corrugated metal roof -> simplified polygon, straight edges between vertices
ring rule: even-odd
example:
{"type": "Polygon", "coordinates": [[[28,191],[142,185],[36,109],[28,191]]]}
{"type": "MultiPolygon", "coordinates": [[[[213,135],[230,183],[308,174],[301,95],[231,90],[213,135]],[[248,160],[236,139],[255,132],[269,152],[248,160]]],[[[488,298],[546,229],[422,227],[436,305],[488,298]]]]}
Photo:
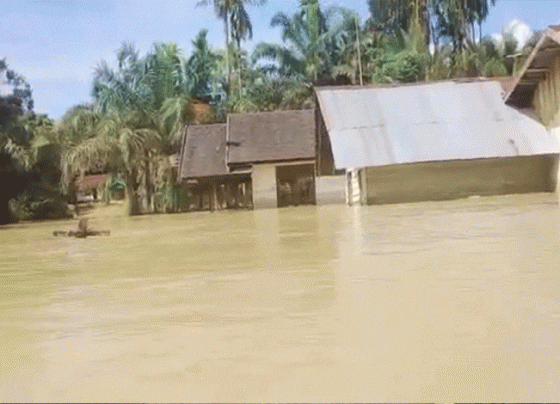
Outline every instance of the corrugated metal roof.
{"type": "Polygon", "coordinates": [[[183,146],[181,162],[180,173],[182,179],[215,176],[219,176],[228,174],[226,163],[226,136],[227,130],[225,124],[215,124],[211,125],[203,125],[189,126],[186,132],[186,138],[183,146]]]}
{"type": "Polygon", "coordinates": [[[316,153],[315,146],[315,118],[313,110],[300,110],[296,111],[285,111],[233,114],[228,115],[228,141],[230,145],[228,149],[228,163],[233,164],[314,158],[316,153]]]}
{"type": "Polygon", "coordinates": [[[449,81],[431,84],[411,85],[396,87],[377,87],[345,89],[341,88],[316,88],[320,107],[331,141],[336,169],[352,168],[432,161],[485,158],[554,153],[560,152],[556,138],[550,135],[543,125],[517,110],[504,104],[501,94],[502,89],[499,83],[494,81],[482,81],[467,83],[449,81]]]}

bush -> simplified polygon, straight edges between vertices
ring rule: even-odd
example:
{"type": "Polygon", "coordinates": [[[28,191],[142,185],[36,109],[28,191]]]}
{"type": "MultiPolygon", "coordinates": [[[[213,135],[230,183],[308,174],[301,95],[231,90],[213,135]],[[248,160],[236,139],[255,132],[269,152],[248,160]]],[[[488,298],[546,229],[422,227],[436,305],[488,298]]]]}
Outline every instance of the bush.
{"type": "Polygon", "coordinates": [[[376,68],[372,78],[372,82],[383,83],[396,82],[407,83],[419,81],[424,79],[426,74],[426,67],[428,64],[428,56],[414,51],[404,51],[396,53],[383,55],[378,60],[376,68]]]}
{"type": "Polygon", "coordinates": [[[10,200],[9,205],[12,216],[16,221],[39,220],[54,220],[67,218],[71,218],[66,202],[60,198],[51,198],[38,201],[32,200],[27,192],[24,192],[16,198],[10,200]]]}
{"type": "Polygon", "coordinates": [[[505,66],[500,59],[492,58],[485,64],[484,69],[484,75],[487,77],[496,77],[507,76],[508,72],[505,66]]]}

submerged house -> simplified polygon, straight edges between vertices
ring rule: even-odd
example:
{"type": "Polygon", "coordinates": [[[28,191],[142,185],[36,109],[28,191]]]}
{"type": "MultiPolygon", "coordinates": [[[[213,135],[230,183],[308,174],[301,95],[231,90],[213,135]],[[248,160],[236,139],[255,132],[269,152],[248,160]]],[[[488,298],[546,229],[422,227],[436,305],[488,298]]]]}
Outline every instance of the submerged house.
{"type": "Polygon", "coordinates": [[[231,173],[251,172],[253,205],[256,209],[312,204],[316,203],[315,177],[316,169],[316,150],[315,115],[313,110],[301,110],[297,111],[288,111],[230,114],[227,120],[227,160],[231,173]]]}
{"type": "Polygon", "coordinates": [[[504,98],[507,104],[526,111],[542,122],[548,131],[560,140],[560,24],[548,28],[543,34],[514,81],[513,87],[504,98]]]}
{"type": "Polygon", "coordinates": [[[512,80],[472,79],[402,85],[358,87],[316,87],[316,108],[312,110],[230,114],[225,124],[191,126],[187,129],[181,155],[179,176],[192,195],[191,209],[254,208],[272,208],[295,205],[336,203],[375,204],[454,199],[476,195],[484,196],[532,192],[553,192],[557,186],[560,143],[560,25],[545,32],[518,76],[512,80]]]}
{"type": "Polygon", "coordinates": [[[179,165],[179,177],[191,196],[189,210],[218,210],[228,208],[251,208],[251,182],[250,173],[246,172],[229,173],[226,161],[226,144],[227,128],[225,124],[214,124],[210,125],[196,125],[187,127],[179,165]]]}
{"type": "Polygon", "coordinates": [[[90,175],[85,175],[77,179],[75,183],[78,193],[77,198],[79,202],[97,201],[105,191],[107,180],[108,182],[108,174],[88,174],[90,175]]]}
{"type": "Polygon", "coordinates": [[[528,192],[555,191],[558,166],[559,143],[543,124],[526,113],[504,103],[501,85],[495,81],[477,80],[470,82],[447,81],[438,83],[405,85],[394,87],[328,87],[316,89],[318,116],[318,143],[323,155],[330,156],[319,164],[321,176],[345,172],[347,202],[352,203],[375,204],[452,199],[476,195],[491,195],[528,192]]]}

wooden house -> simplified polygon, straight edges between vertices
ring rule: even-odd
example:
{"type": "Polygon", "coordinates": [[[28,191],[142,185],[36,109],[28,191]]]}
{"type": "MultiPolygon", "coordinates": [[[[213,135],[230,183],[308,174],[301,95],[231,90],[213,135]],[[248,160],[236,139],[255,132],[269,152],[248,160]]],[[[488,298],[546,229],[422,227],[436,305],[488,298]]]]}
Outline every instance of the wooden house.
{"type": "Polygon", "coordinates": [[[76,188],[78,192],[77,199],[81,202],[93,201],[97,201],[105,191],[106,185],[108,178],[108,174],[89,174],[81,177],[76,180],[76,188]]]}
{"type": "Polygon", "coordinates": [[[542,122],[550,134],[560,139],[560,24],[548,28],[543,34],[515,79],[513,87],[508,93],[505,98],[507,104],[523,110],[533,115],[542,122]]]}
{"type": "Polygon", "coordinates": [[[180,159],[179,167],[179,179],[191,195],[189,210],[218,210],[228,208],[251,208],[251,178],[248,172],[229,173],[226,161],[226,143],[227,129],[225,124],[214,124],[212,125],[194,125],[187,128],[180,159]]]}
{"type": "Polygon", "coordinates": [[[299,111],[285,111],[253,113],[229,114],[227,121],[227,143],[228,147],[227,160],[231,173],[251,171],[253,199],[254,208],[269,208],[295,205],[316,204],[315,184],[316,164],[315,119],[314,110],[301,110],[299,111]]]}
{"type": "Polygon", "coordinates": [[[329,87],[316,89],[318,116],[318,146],[322,160],[319,165],[321,175],[333,175],[341,171],[346,173],[345,189],[348,203],[375,204],[452,199],[476,195],[492,195],[512,193],[551,191],[555,190],[559,148],[558,141],[548,132],[542,123],[523,112],[504,103],[502,86],[497,81],[483,80],[463,81],[449,81],[436,83],[373,87],[329,87]]]}

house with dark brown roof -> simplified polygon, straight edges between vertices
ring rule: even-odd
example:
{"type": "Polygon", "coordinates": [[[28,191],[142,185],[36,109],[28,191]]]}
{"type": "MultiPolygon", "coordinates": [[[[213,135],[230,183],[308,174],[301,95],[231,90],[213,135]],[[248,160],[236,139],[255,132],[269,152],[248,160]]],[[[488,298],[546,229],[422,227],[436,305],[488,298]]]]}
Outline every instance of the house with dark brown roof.
{"type": "Polygon", "coordinates": [[[316,160],[317,150],[316,145],[315,116],[313,110],[299,110],[253,113],[229,114],[227,121],[227,162],[232,173],[250,171],[252,179],[253,204],[255,208],[265,208],[316,203],[315,186],[316,160]]]}
{"type": "Polygon", "coordinates": [[[194,125],[187,128],[183,144],[179,166],[179,178],[191,195],[190,210],[217,210],[225,208],[242,208],[251,206],[250,187],[250,174],[246,172],[230,173],[226,161],[226,146],[227,126],[223,124],[215,124],[211,125],[194,125]]]}
{"type": "Polygon", "coordinates": [[[79,202],[92,201],[90,200],[97,201],[99,196],[104,192],[105,186],[108,179],[108,174],[91,174],[89,175],[85,175],[77,179],[75,183],[78,193],[77,197],[79,202]]]}

